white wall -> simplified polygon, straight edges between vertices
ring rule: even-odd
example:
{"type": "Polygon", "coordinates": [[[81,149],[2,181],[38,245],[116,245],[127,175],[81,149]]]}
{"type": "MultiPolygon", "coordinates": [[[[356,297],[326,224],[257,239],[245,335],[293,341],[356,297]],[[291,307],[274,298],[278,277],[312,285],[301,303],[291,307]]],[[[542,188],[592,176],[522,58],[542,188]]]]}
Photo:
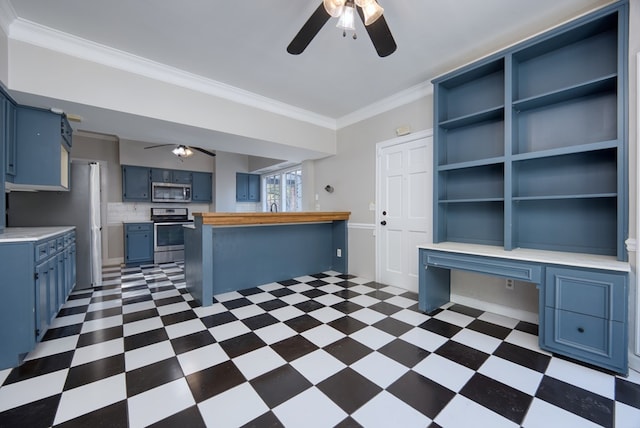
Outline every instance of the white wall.
{"type": "Polygon", "coordinates": [[[192,171],[215,172],[215,158],[205,154],[198,152],[187,158],[179,158],[171,152],[173,146],[157,147],[150,149],[144,149],[155,144],[144,142],[127,140],[121,139],[119,146],[119,160],[121,165],[137,165],[150,167],[192,171]]]}
{"type": "MultiPolygon", "coordinates": [[[[270,112],[154,78],[126,71],[127,64],[121,66],[117,62],[108,66],[23,42],[10,39],[8,56],[9,76],[8,86],[11,91],[18,91],[118,112],[128,113],[144,118],[151,118],[257,140],[251,145],[252,155],[287,159],[275,153],[286,154],[289,146],[293,154],[297,148],[320,155],[329,155],[335,153],[335,130],[270,112]]],[[[230,152],[241,152],[220,140],[216,145],[230,152]]],[[[126,137],[114,129],[113,133],[126,137]]]]}
{"type": "Polygon", "coordinates": [[[0,27],[0,81],[6,88],[8,85],[8,38],[1,25],[0,27]]]}
{"type": "Polygon", "coordinates": [[[368,208],[375,200],[375,187],[376,143],[389,140],[395,137],[395,129],[400,126],[409,126],[414,132],[432,128],[432,96],[428,96],[387,112],[343,128],[338,133],[338,154],[315,162],[315,180],[314,195],[318,194],[318,209],[324,211],[351,211],[349,223],[357,227],[349,227],[349,267],[350,273],[375,280],[375,238],[373,234],[375,213],[368,208]],[[329,193],[323,189],[327,185],[334,187],[334,193],[329,193]]]}
{"type": "Polygon", "coordinates": [[[248,159],[246,155],[241,155],[217,151],[216,160],[215,199],[215,211],[222,212],[237,212],[236,201],[236,190],[235,186],[236,180],[236,172],[248,172],[248,159]]]}

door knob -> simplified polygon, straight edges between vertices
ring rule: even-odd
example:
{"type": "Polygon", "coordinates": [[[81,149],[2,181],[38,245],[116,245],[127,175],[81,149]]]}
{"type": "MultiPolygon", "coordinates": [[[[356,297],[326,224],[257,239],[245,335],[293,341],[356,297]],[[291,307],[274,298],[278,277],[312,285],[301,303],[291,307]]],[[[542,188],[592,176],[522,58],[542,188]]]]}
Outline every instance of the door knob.
{"type": "Polygon", "coordinates": [[[384,219],[380,224],[384,226],[387,224],[387,223],[384,219]]]}

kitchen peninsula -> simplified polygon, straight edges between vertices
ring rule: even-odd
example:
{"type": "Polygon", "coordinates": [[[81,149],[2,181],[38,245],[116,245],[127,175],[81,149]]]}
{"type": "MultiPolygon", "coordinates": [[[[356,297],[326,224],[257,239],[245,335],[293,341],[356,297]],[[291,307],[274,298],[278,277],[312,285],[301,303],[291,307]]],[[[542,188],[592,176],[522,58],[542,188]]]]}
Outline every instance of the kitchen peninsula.
{"type": "Polygon", "coordinates": [[[194,213],[194,225],[185,227],[185,277],[187,288],[193,297],[204,307],[213,304],[213,295],[250,288],[269,283],[330,270],[348,274],[347,223],[350,212],[294,212],[270,213],[194,213]]]}

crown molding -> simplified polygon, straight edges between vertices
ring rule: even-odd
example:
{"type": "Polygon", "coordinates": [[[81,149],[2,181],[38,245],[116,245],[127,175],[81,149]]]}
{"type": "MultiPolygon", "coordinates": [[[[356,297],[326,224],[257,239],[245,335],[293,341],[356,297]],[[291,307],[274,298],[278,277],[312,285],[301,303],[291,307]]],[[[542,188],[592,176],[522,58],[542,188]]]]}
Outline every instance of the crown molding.
{"type": "Polygon", "coordinates": [[[0,27],[6,35],[10,35],[10,27],[13,22],[17,19],[17,15],[12,5],[9,0],[0,0],[0,27]]]}
{"type": "Polygon", "coordinates": [[[303,109],[192,73],[97,43],[18,17],[9,0],[0,0],[0,25],[12,40],[20,41],[61,53],[185,88],[290,118],[333,130],[337,130],[417,100],[433,93],[433,85],[427,81],[414,86],[336,119],[303,109]]]}
{"type": "MultiPolygon", "coordinates": [[[[235,87],[163,64],[66,33],[20,18],[16,18],[11,25],[10,39],[31,44],[68,55],[98,63],[106,66],[136,74],[228,100],[259,109],[334,130],[336,129],[336,120],[302,109],[235,87]]],[[[0,0],[0,5],[4,4],[6,0],[0,0]]]]}
{"type": "Polygon", "coordinates": [[[337,120],[337,130],[353,124],[401,106],[433,94],[433,86],[430,81],[426,81],[397,93],[389,97],[380,100],[361,109],[355,111],[342,117],[337,120]]]}

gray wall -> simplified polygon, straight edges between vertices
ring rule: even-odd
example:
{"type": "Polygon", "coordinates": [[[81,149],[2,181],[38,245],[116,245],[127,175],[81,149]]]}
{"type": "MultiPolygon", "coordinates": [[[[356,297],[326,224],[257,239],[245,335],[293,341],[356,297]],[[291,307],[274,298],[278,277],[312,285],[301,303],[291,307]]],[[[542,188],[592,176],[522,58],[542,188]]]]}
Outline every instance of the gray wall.
{"type": "Polygon", "coordinates": [[[375,237],[372,230],[376,212],[369,209],[370,204],[375,202],[376,144],[396,137],[395,128],[409,125],[414,132],[432,128],[432,96],[426,96],[418,100],[338,130],[338,140],[337,155],[315,161],[315,188],[314,193],[318,194],[318,209],[324,211],[351,211],[350,223],[360,224],[362,228],[349,228],[349,269],[352,274],[375,280],[375,237]],[[328,193],[323,189],[327,184],[334,187],[334,193],[328,193]]]}
{"type": "Polygon", "coordinates": [[[116,137],[97,134],[81,133],[74,133],[71,154],[71,159],[82,159],[100,162],[101,168],[102,207],[101,214],[103,227],[102,234],[102,257],[105,264],[110,264],[108,260],[124,258],[123,228],[121,223],[113,225],[108,223],[107,207],[109,203],[122,201],[121,190],[121,176],[119,160],[119,145],[116,137]]]}
{"type": "MultiPolygon", "coordinates": [[[[375,213],[369,210],[369,203],[375,201],[375,144],[395,138],[394,129],[402,125],[409,125],[414,132],[432,128],[432,96],[427,96],[417,101],[338,130],[336,155],[315,162],[316,179],[315,191],[319,196],[320,210],[348,210],[352,212],[350,222],[374,225],[375,213]],[[322,190],[326,184],[331,184],[336,190],[330,195],[322,190]]],[[[514,290],[506,292],[504,282],[500,279],[459,272],[452,272],[452,294],[461,300],[470,299],[486,302],[488,307],[495,305],[531,313],[537,313],[537,290],[530,283],[516,282],[514,290]]],[[[636,225],[637,196],[636,179],[637,169],[636,160],[638,120],[637,103],[637,72],[636,55],[640,50],[640,1],[631,0],[630,4],[629,67],[629,237],[637,238],[636,225]]],[[[350,270],[353,274],[375,279],[375,238],[371,230],[349,228],[350,270]]],[[[632,301],[631,307],[634,316],[636,286],[635,278],[631,287],[632,301]]],[[[635,273],[635,253],[630,253],[630,262],[635,273]]],[[[461,57],[460,65],[470,59],[461,57]]]]}

